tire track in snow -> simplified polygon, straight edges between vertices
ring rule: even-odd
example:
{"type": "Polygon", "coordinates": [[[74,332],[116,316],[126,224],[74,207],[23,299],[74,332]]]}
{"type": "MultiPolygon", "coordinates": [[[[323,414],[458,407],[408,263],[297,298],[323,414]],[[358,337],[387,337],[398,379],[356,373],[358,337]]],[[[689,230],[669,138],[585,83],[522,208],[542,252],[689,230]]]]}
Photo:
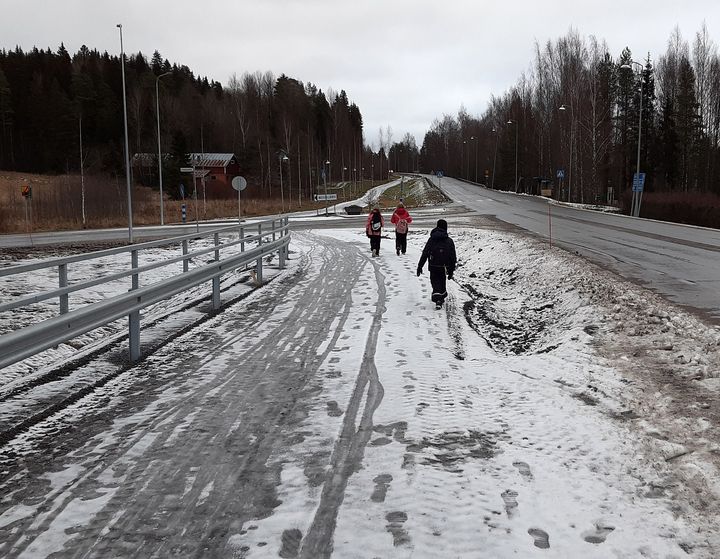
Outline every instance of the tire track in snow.
{"type": "Polygon", "coordinates": [[[384,390],[379,380],[375,360],[379,332],[386,307],[386,298],[385,277],[377,263],[371,260],[374,267],[378,293],[376,306],[359,373],[352,396],[347,408],[341,433],[334,450],[319,504],[310,528],[302,543],[300,557],[306,559],[329,558],[332,553],[332,542],[339,509],[343,501],[345,490],[350,476],[360,468],[366,446],[373,433],[373,414],[382,401],[384,390]],[[363,399],[364,405],[359,423],[356,429],[356,421],[363,399]]]}
{"type": "MultiPolygon", "coordinates": [[[[270,514],[277,504],[276,491],[281,465],[275,458],[307,411],[309,396],[316,390],[317,372],[340,337],[352,304],[351,293],[366,260],[342,243],[322,237],[311,241],[322,249],[309,252],[297,276],[218,316],[216,320],[184,338],[181,344],[159,352],[137,368],[148,373],[147,378],[119,379],[101,392],[112,392],[122,380],[132,387],[126,401],[111,400],[107,394],[93,394],[96,404],[86,404],[87,424],[76,425],[75,451],[58,452],[37,464],[36,474],[27,472],[14,476],[16,500],[32,493],[39,514],[27,516],[8,529],[0,528],[1,552],[13,557],[52,537],[64,542],[63,553],[81,556],[218,556],[228,552],[228,538],[247,522],[270,514]],[[112,492],[112,498],[86,520],[81,531],[71,534],[56,531],[77,503],[97,497],[99,491],[112,492]],[[81,464],[82,475],[72,476],[54,491],[32,489],[43,472],[69,463],[81,464]],[[98,422],[98,400],[113,405],[98,422]],[[329,331],[329,318],[337,317],[335,331],[329,331]],[[303,336],[298,338],[298,324],[306,325],[303,336]]],[[[374,398],[379,399],[377,386],[373,385],[374,398]]]]}

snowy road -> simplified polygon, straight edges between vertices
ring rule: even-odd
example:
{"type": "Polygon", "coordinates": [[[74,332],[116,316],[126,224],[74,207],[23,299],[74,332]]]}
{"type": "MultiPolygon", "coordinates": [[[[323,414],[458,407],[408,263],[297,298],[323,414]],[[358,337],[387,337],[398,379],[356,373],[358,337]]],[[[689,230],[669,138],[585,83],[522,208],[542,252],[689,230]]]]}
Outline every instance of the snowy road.
{"type": "MultiPolygon", "coordinates": [[[[639,299],[636,290],[560,251],[487,230],[481,227],[453,231],[462,263],[445,309],[437,312],[430,303],[428,277],[416,278],[414,271],[427,230],[411,236],[407,256],[397,257],[386,239],[379,259],[370,259],[366,239],[355,231],[337,229],[294,234],[292,266],[271,283],[152,353],[147,359],[0,447],[0,555],[11,557],[171,557],[647,557],[714,557],[718,551],[718,446],[717,398],[705,393],[694,417],[669,417],[660,403],[671,391],[640,401],[656,385],[629,370],[643,365],[631,352],[655,332],[664,341],[696,324],[667,312],[655,298],[639,299]],[[639,325],[657,316],[657,330],[624,334],[628,352],[623,358],[596,351],[599,338],[616,333],[617,324],[639,325]],[[639,305],[631,315],[612,306],[626,295],[639,305]],[[574,286],[556,287],[558,268],[575,277],[574,286]]],[[[698,382],[715,381],[717,348],[707,345],[705,356],[676,367],[678,372],[701,371],[698,382]]],[[[720,342],[712,330],[695,344],[720,342]]]]}

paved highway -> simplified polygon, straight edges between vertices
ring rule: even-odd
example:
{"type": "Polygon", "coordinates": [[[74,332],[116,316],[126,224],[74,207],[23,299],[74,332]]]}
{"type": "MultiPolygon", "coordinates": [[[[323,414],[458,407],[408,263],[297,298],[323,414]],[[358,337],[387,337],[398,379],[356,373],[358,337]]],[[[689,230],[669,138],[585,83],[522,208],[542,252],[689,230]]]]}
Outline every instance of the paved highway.
{"type": "MultiPolygon", "coordinates": [[[[492,190],[446,177],[440,179],[428,177],[450,197],[470,209],[549,239],[551,223],[552,243],[576,252],[622,276],[640,283],[678,304],[694,309],[715,322],[720,322],[720,230],[682,225],[604,213],[551,204],[546,199],[492,190]]],[[[572,277],[564,277],[559,270],[559,282],[572,281],[572,277]]]]}
{"type": "MultiPolygon", "coordinates": [[[[457,203],[472,211],[547,239],[551,228],[553,244],[578,253],[626,278],[637,282],[657,292],[673,302],[692,309],[716,323],[720,323],[720,230],[654,221],[551,204],[546,199],[492,190],[447,177],[440,180],[427,176],[457,203]]],[[[33,235],[33,245],[43,245],[72,242],[127,241],[127,229],[120,229],[39,233],[33,235]]],[[[350,225],[362,228],[365,216],[316,218],[310,211],[291,216],[293,229],[324,228],[350,225]]],[[[161,237],[191,233],[197,229],[195,223],[182,225],[137,227],[133,231],[138,241],[161,237]]],[[[0,247],[29,246],[28,235],[0,235],[0,247]]],[[[224,222],[203,222],[199,228],[215,228],[224,222]]],[[[558,284],[573,280],[559,271],[558,284]]]]}

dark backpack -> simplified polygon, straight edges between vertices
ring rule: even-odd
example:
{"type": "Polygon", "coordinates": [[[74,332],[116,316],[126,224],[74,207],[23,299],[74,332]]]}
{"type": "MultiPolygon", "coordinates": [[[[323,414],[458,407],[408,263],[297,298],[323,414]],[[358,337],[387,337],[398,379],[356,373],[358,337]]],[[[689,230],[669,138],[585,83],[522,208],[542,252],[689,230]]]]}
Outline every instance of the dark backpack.
{"type": "Polygon", "coordinates": [[[431,245],[429,253],[429,264],[436,266],[444,266],[448,264],[448,258],[447,243],[442,240],[434,240],[431,245]]]}
{"type": "Polygon", "coordinates": [[[374,212],[372,218],[372,222],[371,227],[373,231],[377,231],[380,230],[381,226],[381,216],[379,212],[374,212]]]}

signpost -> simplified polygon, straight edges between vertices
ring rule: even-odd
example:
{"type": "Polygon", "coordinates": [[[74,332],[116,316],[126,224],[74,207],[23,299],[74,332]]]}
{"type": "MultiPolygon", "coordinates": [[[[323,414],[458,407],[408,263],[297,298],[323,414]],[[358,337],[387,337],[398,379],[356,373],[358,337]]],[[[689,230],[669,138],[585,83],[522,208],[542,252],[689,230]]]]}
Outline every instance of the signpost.
{"type": "Polygon", "coordinates": [[[30,237],[31,245],[33,244],[32,237],[32,207],[31,203],[32,195],[32,187],[26,183],[21,186],[21,193],[25,201],[25,214],[26,226],[28,233],[30,237]]]}
{"type": "Polygon", "coordinates": [[[561,201],[564,197],[564,184],[565,170],[563,169],[558,169],[556,172],[556,176],[559,181],[559,187],[558,200],[561,201]]]}
{"type": "Polygon", "coordinates": [[[241,199],[241,193],[247,186],[247,182],[245,178],[241,176],[237,176],[233,178],[231,183],[233,188],[238,191],[239,222],[242,222],[241,199]]]}
{"type": "Polygon", "coordinates": [[[645,177],[645,173],[635,173],[633,177],[632,193],[632,200],[631,215],[635,217],[639,216],[640,207],[644,188],[645,177]]]}
{"type": "Polygon", "coordinates": [[[180,170],[181,173],[192,173],[193,189],[193,197],[195,201],[196,229],[199,233],[199,214],[198,210],[197,189],[197,184],[195,170],[195,156],[191,156],[193,167],[181,167],[180,170]]]}
{"type": "Polygon", "coordinates": [[[337,194],[315,194],[314,197],[315,201],[336,201],[337,199],[337,194]]]}

